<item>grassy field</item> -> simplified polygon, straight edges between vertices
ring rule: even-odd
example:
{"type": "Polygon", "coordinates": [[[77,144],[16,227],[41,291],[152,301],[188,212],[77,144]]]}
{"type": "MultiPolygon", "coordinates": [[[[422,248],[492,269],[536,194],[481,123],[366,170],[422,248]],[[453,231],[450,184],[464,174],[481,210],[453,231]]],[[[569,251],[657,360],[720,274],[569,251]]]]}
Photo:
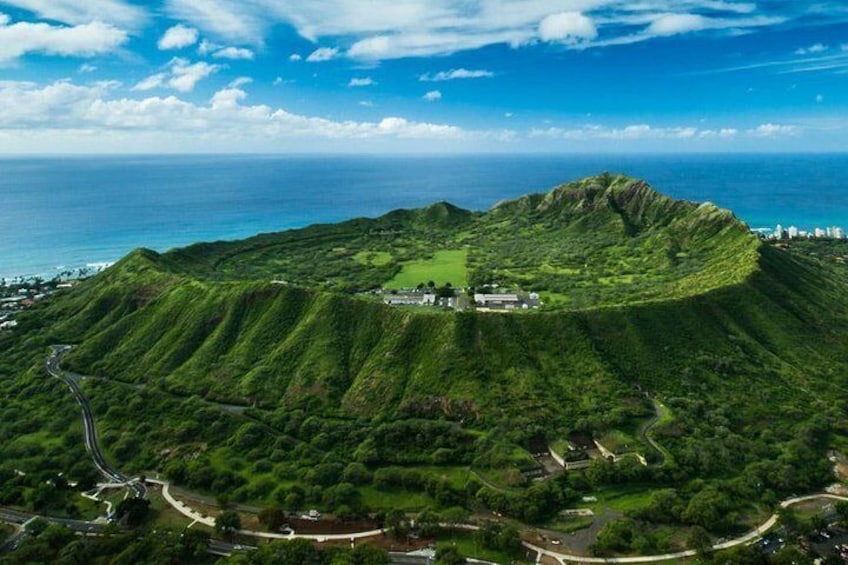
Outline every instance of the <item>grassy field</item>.
{"type": "Polygon", "coordinates": [[[467,286],[467,275],[466,268],[467,250],[443,250],[434,252],[434,258],[405,263],[401,271],[384,286],[388,288],[393,289],[416,287],[420,283],[434,282],[439,286],[449,283],[458,289],[467,286]]]}
{"type": "Polygon", "coordinates": [[[378,267],[387,265],[392,261],[393,257],[391,253],[378,251],[374,252],[370,251],[360,251],[353,256],[354,261],[362,265],[369,266],[374,266],[378,267]]]}
{"type": "Polygon", "coordinates": [[[472,534],[468,532],[452,531],[443,535],[436,547],[455,545],[464,556],[504,564],[512,562],[512,558],[507,554],[500,551],[484,548],[477,542],[472,534]]]}

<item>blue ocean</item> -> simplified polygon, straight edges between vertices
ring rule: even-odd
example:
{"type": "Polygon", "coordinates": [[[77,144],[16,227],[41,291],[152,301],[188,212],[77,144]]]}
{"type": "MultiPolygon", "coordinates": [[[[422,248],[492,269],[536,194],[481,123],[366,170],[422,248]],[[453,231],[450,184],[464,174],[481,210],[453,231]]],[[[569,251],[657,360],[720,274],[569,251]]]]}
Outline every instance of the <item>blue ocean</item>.
{"type": "Polygon", "coordinates": [[[375,216],[397,208],[420,207],[441,199],[469,209],[485,210],[499,200],[548,189],[563,182],[606,171],[621,172],[648,180],[656,189],[675,197],[699,201],[707,200],[732,210],[752,228],[795,225],[802,229],[835,225],[848,227],[848,155],[632,155],[552,156],[495,155],[477,156],[175,156],[0,158],[0,277],[51,275],[62,270],[113,261],[140,245],[161,251],[198,241],[243,238],[254,234],[362,216],[375,216]]]}

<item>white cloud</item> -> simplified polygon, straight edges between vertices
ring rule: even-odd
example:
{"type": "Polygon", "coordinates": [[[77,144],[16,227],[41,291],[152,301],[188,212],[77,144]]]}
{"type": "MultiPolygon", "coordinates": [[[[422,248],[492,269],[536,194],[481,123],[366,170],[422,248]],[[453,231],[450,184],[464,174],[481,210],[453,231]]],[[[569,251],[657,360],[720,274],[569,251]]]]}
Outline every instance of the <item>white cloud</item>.
{"type": "Polygon", "coordinates": [[[175,19],[188,22],[212,34],[226,39],[230,41],[253,44],[261,44],[263,40],[263,35],[269,24],[268,15],[261,2],[249,0],[165,0],[165,7],[168,14],[175,19]]]}
{"type": "Polygon", "coordinates": [[[79,86],[63,81],[44,86],[27,83],[0,83],[0,130],[38,127],[51,129],[102,131],[149,131],[171,134],[188,133],[215,136],[242,138],[260,136],[268,139],[310,137],[326,139],[366,139],[375,138],[457,140],[503,135],[502,132],[481,132],[469,131],[452,125],[417,122],[394,116],[375,122],[337,121],[295,114],[265,105],[244,105],[248,95],[242,88],[246,81],[239,79],[214,94],[207,105],[198,105],[173,96],[136,99],[124,98],[110,99],[111,86],[79,86]]]}
{"type": "Polygon", "coordinates": [[[105,22],[118,26],[133,28],[139,28],[148,18],[146,11],[138,6],[122,0],[3,0],[2,3],[27,10],[42,18],[74,25],[87,24],[96,21],[105,22]]]}
{"type": "Polygon", "coordinates": [[[145,91],[167,86],[181,92],[188,92],[194,89],[198,82],[216,72],[222,67],[204,62],[192,63],[182,58],[174,58],[169,63],[169,72],[162,72],[149,76],[138,83],[131,89],[137,91],[145,91]]]}
{"type": "Polygon", "coordinates": [[[825,52],[829,50],[828,46],[822,43],[817,43],[807,47],[803,47],[796,50],[793,54],[800,55],[808,55],[821,53],[825,52]]]}
{"type": "Polygon", "coordinates": [[[168,77],[168,73],[158,73],[147,77],[136,84],[132,89],[135,91],[146,91],[162,87],[166,84],[168,77]]]}
{"type": "Polygon", "coordinates": [[[691,126],[666,127],[652,126],[648,124],[634,124],[621,127],[611,127],[593,124],[574,128],[551,127],[547,128],[535,128],[530,131],[530,137],[544,138],[575,141],[598,140],[632,141],[639,140],[691,140],[713,138],[729,139],[735,137],[740,131],[735,128],[723,128],[718,130],[702,129],[691,126]]]}
{"type": "Polygon", "coordinates": [[[361,106],[370,108],[374,106],[373,102],[368,100],[363,100],[359,102],[360,107],[361,106]]]}
{"type": "MultiPolygon", "coordinates": [[[[274,0],[165,0],[167,13],[195,25],[211,34],[234,42],[259,45],[273,26],[280,24],[293,26],[301,36],[312,42],[333,45],[349,57],[367,61],[406,57],[441,55],[498,44],[506,44],[515,47],[541,40],[561,42],[567,49],[633,43],[667,35],[708,30],[730,34],[751,31],[761,27],[799,21],[809,16],[810,7],[801,2],[782,2],[779,6],[761,7],[757,3],[732,0],[520,0],[398,0],[380,3],[374,9],[363,9],[361,0],[329,0],[293,2],[274,0]]],[[[817,17],[839,19],[821,9],[817,17]]]]}
{"type": "Polygon", "coordinates": [[[799,134],[799,129],[797,126],[776,124],[770,123],[765,123],[753,129],[748,130],[747,134],[759,137],[765,137],[788,136],[799,134]]]}
{"type": "Polygon", "coordinates": [[[173,88],[181,92],[187,92],[193,90],[196,84],[203,79],[218,71],[220,66],[204,62],[190,63],[186,60],[182,59],[175,59],[172,66],[172,76],[168,83],[173,88]]]}
{"type": "Polygon", "coordinates": [[[51,55],[87,57],[109,53],[115,50],[127,41],[128,33],[109,24],[97,21],[74,26],[52,25],[44,23],[17,22],[12,24],[6,17],[4,21],[0,21],[0,62],[13,60],[30,53],[38,53],[51,55]]]}
{"type": "Polygon", "coordinates": [[[160,39],[157,44],[160,50],[164,50],[181,49],[193,45],[198,42],[199,34],[197,29],[178,24],[168,29],[160,39]]]}
{"type": "Polygon", "coordinates": [[[203,55],[208,55],[219,49],[220,49],[224,46],[222,46],[206,39],[203,39],[198,47],[198,54],[203,55]]]}
{"type": "Polygon", "coordinates": [[[289,61],[293,62],[297,62],[302,60],[302,56],[298,53],[294,53],[289,56],[289,61]]]}
{"type": "Polygon", "coordinates": [[[442,97],[442,93],[438,90],[432,90],[424,94],[422,98],[427,101],[432,102],[440,100],[442,97]]]}
{"type": "Polygon", "coordinates": [[[252,50],[246,48],[230,47],[226,47],[213,53],[213,58],[221,58],[233,60],[254,60],[254,54],[252,50]]]}
{"type": "Polygon", "coordinates": [[[560,42],[570,45],[575,45],[581,42],[595,39],[598,35],[598,31],[592,19],[579,12],[563,12],[546,16],[539,25],[539,36],[543,41],[560,42]]]}
{"type": "Polygon", "coordinates": [[[447,71],[443,71],[433,74],[426,73],[419,76],[419,80],[425,82],[437,82],[461,79],[490,78],[494,76],[493,72],[486,70],[479,69],[475,70],[471,70],[463,68],[458,68],[447,71]]]}
{"type": "Polygon", "coordinates": [[[96,71],[97,67],[94,65],[87,63],[83,63],[79,68],[79,72],[82,73],[91,73],[96,71]]]}
{"type": "Polygon", "coordinates": [[[313,51],[306,59],[307,62],[321,62],[330,60],[336,57],[339,53],[339,49],[337,48],[320,47],[313,51]]]}
{"type": "Polygon", "coordinates": [[[347,86],[350,87],[360,87],[371,86],[377,84],[372,78],[368,77],[359,78],[355,77],[351,78],[347,86]]]}
{"type": "Polygon", "coordinates": [[[703,30],[715,25],[709,19],[697,14],[665,14],[652,21],[647,30],[647,35],[662,36],[666,36],[703,30]]]}

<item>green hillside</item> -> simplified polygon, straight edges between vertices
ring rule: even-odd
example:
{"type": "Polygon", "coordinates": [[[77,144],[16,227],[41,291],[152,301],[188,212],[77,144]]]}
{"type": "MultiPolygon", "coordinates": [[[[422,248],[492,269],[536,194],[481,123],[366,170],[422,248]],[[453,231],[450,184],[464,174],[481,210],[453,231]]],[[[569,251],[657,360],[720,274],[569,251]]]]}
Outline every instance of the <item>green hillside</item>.
{"type": "Polygon", "coordinates": [[[485,214],[468,212],[443,202],[421,210],[399,210],[375,219],[358,219],[334,225],[320,225],[274,234],[265,234],[241,241],[200,244],[168,253],[162,260],[178,271],[205,280],[283,280],[296,285],[330,290],[361,291],[382,287],[413,287],[431,281],[456,287],[494,285],[544,292],[548,308],[570,309],[623,304],[697,294],[728,284],[740,283],[755,267],[758,241],[733,215],[712,205],[677,201],[656,192],[644,182],[621,176],[601,175],[561,186],[546,194],[532,195],[497,205],[485,214]]]}
{"type": "MultiPolygon", "coordinates": [[[[85,381],[112,456],[128,469],[165,472],[176,481],[207,492],[226,491],[238,499],[258,503],[379,508],[388,501],[408,509],[464,507],[497,509],[528,522],[545,523],[585,494],[636,484],[641,521],[707,526],[714,531],[732,530],[783,494],[816,488],[833,478],[825,450],[846,446],[847,293],[844,268],[801,249],[781,249],[761,242],[726,210],[665,198],[640,181],[606,175],[497,205],[487,213],[470,213],[444,203],[420,210],[260,236],[240,242],[201,244],[163,254],[139,249],[110,269],[21,318],[20,331],[0,337],[0,346],[10,352],[0,374],[9,376],[0,389],[21,414],[40,397],[49,406],[60,406],[62,397],[38,374],[49,343],[75,343],[64,366],[96,378],[85,381]],[[398,286],[453,277],[462,258],[469,285],[492,283],[541,291],[549,303],[538,312],[509,314],[394,308],[352,292],[392,283],[398,286]],[[650,464],[594,462],[588,470],[533,483],[521,472],[536,469],[531,446],[559,444],[573,432],[631,443],[626,450],[646,455],[650,464]],[[654,453],[639,432],[654,413],[653,400],[661,400],[669,412],[651,432],[666,455],[654,453]],[[678,502],[660,510],[651,506],[650,492],[673,489],[678,502]],[[325,493],[343,483],[351,486],[343,503],[325,493]]],[[[25,463],[25,450],[14,448],[6,466],[25,463]]]]}

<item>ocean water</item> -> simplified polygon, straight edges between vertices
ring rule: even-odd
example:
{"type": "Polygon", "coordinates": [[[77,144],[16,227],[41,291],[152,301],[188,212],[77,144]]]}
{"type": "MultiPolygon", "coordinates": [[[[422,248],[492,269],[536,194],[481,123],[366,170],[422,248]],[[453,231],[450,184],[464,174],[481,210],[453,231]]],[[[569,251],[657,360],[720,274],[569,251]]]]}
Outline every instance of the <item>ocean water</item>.
{"type": "Polygon", "coordinates": [[[258,233],[362,216],[375,216],[400,207],[419,207],[442,199],[470,209],[485,210],[499,200],[548,189],[563,182],[606,171],[621,172],[648,180],[656,189],[675,197],[699,201],[708,200],[730,209],[753,228],[793,224],[803,229],[838,225],[848,228],[848,155],[651,155],[527,156],[490,155],[484,156],[307,156],[180,156],[29,158],[0,158],[0,278],[27,275],[51,276],[61,270],[116,260],[135,247],[143,246],[161,251],[199,241],[242,238],[258,233]]]}

